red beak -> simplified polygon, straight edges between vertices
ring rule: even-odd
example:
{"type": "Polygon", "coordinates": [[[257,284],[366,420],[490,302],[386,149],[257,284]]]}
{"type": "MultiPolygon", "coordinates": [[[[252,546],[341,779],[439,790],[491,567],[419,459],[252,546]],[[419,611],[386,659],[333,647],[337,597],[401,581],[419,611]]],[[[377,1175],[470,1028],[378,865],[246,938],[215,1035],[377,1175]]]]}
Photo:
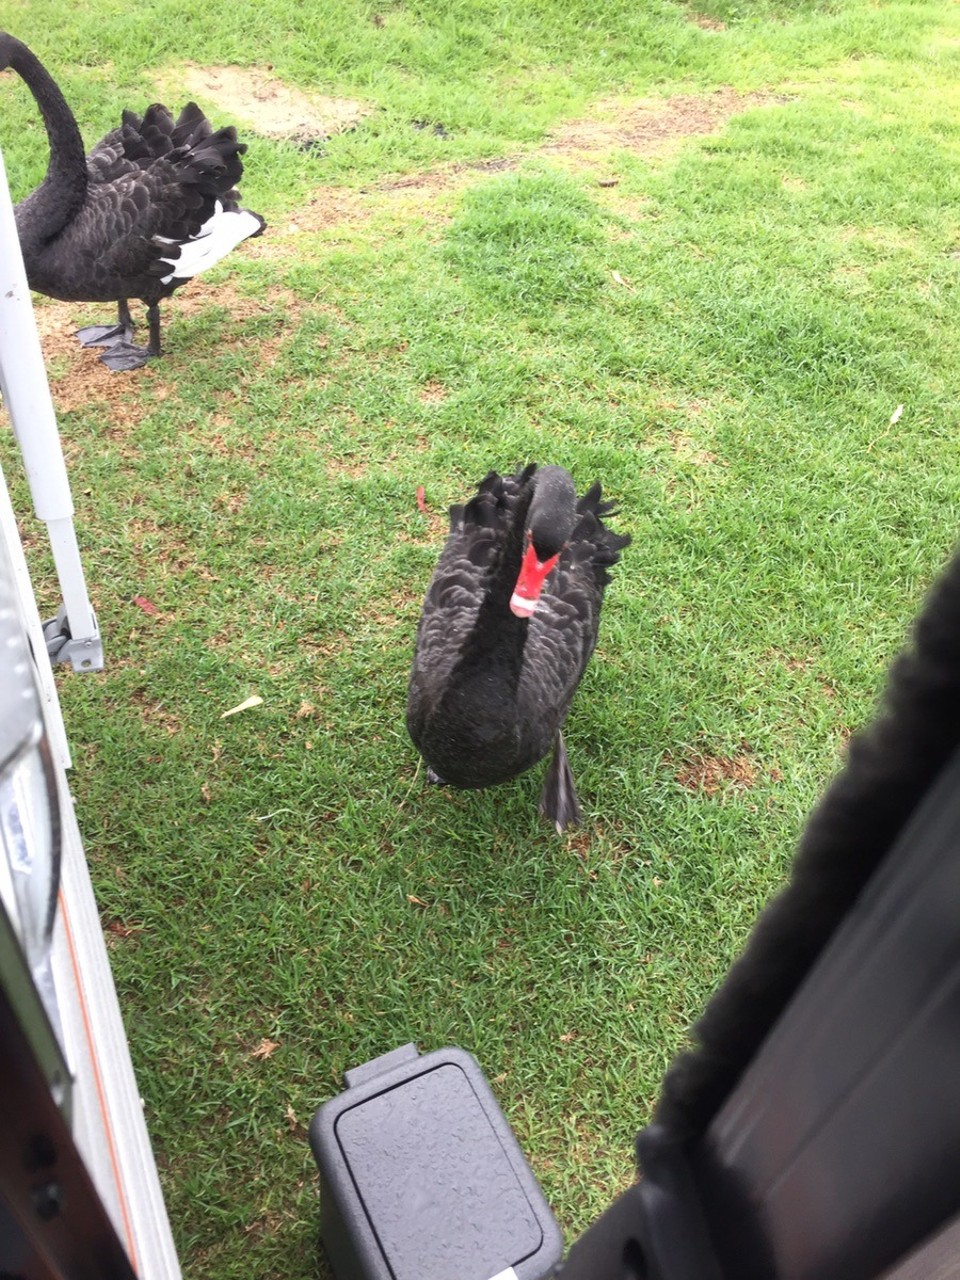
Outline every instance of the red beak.
{"type": "Polygon", "coordinates": [[[510,601],[510,609],[516,616],[529,618],[535,611],[547,577],[559,560],[559,553],[542,562],[538,559],[532,541],[527,547],[514,591],[510,601]]]}

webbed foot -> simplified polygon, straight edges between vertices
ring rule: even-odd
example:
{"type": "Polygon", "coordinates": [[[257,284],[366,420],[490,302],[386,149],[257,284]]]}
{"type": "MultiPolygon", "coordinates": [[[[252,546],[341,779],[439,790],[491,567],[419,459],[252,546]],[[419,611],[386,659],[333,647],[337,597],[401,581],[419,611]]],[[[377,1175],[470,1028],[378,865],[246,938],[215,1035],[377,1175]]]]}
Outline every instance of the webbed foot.
{"type": "Polygon", "coordinates": [[[156,354],[146,347],[140,347],[125,341],[121,341],[107,348],[99,358],[111,371],[130,371],[144,366],[156,354]]]}
{"type": "Polygon", "coordinates": [[[120,324],[111,326],[107,325],[95,325],[82,328],[76,331],[75,335],[82,346],[87,347],[110,347],[121,343],[130,344],[132,340],[132,329],[120,324]]]}

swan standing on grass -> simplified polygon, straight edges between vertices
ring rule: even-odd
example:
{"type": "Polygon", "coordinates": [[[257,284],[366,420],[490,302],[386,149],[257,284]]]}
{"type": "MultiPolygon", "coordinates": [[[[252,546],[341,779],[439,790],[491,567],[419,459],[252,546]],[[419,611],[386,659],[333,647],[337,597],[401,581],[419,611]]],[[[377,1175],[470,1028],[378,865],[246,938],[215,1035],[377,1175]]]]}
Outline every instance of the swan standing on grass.
{"type": "Polygon", "coordinates": [[[468,504],[450,508],[450,534],[428,589],[418,629],[408,694],[407,727],[427,766],[429,779],[465,788],[481,788],[513,778],[535,764],[554,748],[540,800],[540,810],[559,830],[580,820],[580,808],[560,729],[595,645],[608,570],[631,539],[608,530],[601,517],[613,511],[613,503],[602,503],[599,483],[578,500],[571,476],[560,466],[529,467],[509,477],[490,472],[468,504]]]}
{"type": "Polygon", "coordinates": [[[0,31],[0,70],[11,68],[24,80],[36,101],[46,129],[50,151],[48,170],[42,183],[16,207],[15,216],[29,284],[35,291],[66,301],[115,301],[118,305],[118,325],[85,327],[77,335],[83,345],[106,347],[101,359],[113,371],[134,369],[161,354],[159,302],[266,225],[261,216],[239,207],[239,194],[234,188],[244,170],[239,156],[246,150],[231,126],[215,131],[195,102],[187,105],[175,122],[164,105],[150,105],[143,118],[124,111],[120,127],[108,133],[86,158],[78,125],[57,84],[33,53],[15,37],[0,31]],[[139,298],[147,307],[149,338],[146,348],[134,344],[129,298],[139,298]]]}

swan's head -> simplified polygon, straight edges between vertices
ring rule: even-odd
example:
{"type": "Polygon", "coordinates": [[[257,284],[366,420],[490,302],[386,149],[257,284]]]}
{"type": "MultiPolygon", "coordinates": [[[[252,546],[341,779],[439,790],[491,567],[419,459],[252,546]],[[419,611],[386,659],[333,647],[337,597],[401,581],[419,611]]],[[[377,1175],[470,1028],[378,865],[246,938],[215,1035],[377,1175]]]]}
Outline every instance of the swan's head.
{"type": "Polygon", "coordinates": [[[528,530],[527,545],[520,571],[510,602],[510,609],[516,616],[530,618],[536,610],[547,578],[558,562],[562,546],[553,554],[541,557],[541,553],[528,530]]]}
{"type": "Polygon", "coordinates": [[[527,522],[525,551],[519,575],[509,606],[516,616],[529,618],[535,612],[547,578],[556,565],[571,536],[576,518],[576,493],[571,476],[562,467],[550,465],[540,468],[533,479],[533,491],[527,522]]]}

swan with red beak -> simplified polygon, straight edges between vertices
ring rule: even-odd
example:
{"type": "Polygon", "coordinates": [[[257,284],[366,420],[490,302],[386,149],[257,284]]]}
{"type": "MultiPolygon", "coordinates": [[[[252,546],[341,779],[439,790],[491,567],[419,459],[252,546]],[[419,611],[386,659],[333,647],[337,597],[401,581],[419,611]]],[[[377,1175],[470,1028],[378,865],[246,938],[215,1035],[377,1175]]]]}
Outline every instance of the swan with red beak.
{"type": "Polygon", "coordinates": [[[571,703],[596,642],[601,606],[611,567],[630,538],[610,531],[602,517],[611,513],[614,504],[602,501],[599,483],[578,499],[572,477],[561,466],[529,466],[509,476],[490,471],[468,503],[450,509],[450,533],[428,589],[419,625],[408,694],[407,726],[433,780],[464,788],[482,788],[511,779],[537,763],[554,747],[540,799],[540,811],[560,830],[582,817],[561,731],[571,703]]]}

